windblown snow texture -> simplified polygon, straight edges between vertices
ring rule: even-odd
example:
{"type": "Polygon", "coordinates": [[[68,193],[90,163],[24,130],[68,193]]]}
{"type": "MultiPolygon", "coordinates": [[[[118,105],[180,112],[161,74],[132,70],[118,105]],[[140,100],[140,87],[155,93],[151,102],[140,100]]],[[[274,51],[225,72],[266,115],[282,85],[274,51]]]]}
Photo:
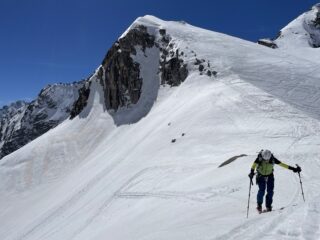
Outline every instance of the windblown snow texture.
{"type": "MultiPolygon", "coordinates": [[[[291,49],[277,42],[279,48],[273,49],[226,35],[198,28],[183,22],[164,21],[152,16],[144,16],[136,20],[112,47],[102,64],[90,78],[75,101],[73,119],[67,119],[54,128],[18,150],[4,157],[0,162],[0,239],[9,240],[21,239],[25,240],[44,239],[48,240],[129,239],[245,239],[319,239],[320,209],[319,145],[320,139],[320,71],[318,58],[314,58],[319,48],[314,48],[307,42],[308,50],[304,56],[297,55],[306,48],[293,38],[289,41],[298,45],[291,49]],[[275,182],[274,209],[286,207],[282,210],[260,215],[254,211],[257,186],[252,186],[249,219],[245,219],[249,180],[247,175],[258,151],[263,148],[271,149],[278,159],[290,165],[297,163],[302,167],[302,178],[306,201],[302,199],[298,176],[291,171],[275,166],[275,182]],[[132,73],[131,78],[121,79],[120,74],[132,73]],[[135,44],[125,42],[129,35],[135,44]],[[227,161],[227,165],[218,167],[227,161]]],[[[316,6],[305,17],[315,12],[316,6]]],[[[27,104],[19,103],[22,108],[27,104]]]]}

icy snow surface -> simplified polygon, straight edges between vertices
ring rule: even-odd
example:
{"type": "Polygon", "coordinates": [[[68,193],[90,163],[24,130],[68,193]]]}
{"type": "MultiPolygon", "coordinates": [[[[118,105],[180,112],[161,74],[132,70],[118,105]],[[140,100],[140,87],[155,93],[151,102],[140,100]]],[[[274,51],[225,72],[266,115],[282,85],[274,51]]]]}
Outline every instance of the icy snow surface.
{"type": "MultiPolygon", "coordinates": [[[[14,153],[5,157],[0,163],[0,240],[102,240],[154,239],[158,240],[235,239],[320,239],[320,176],[319,131],[320,71],[316,62],[299,58],[289,52],[277,51],[229,36],[197,28],[184,23],[166,22],[150,16],[137,19],[136,25],[142,23],[150,28],[164,28],[181,51],[184,51],[184,59],[189,65],[189,76],[180,87],[157,86],[156,100],[153,104],[149,113],[137,123],[117,126],[114,119],[104,110],[102,88],[93,81],[86,117],[81,116],[64,122],[14,153]],[[257,152],[263,148],[271,149],[277,158],[291,165],[300,164],[303,170],[302,177],[306,201],[302,199],[298,175],[275,165],[275,179],[274,212],[259,215],[254,211],[257,186],[252,187],[249,218],[246,218],[249,180],[247,175],[257,152]],[[218,73],[217,78],[200,75],[194,63],[196,58],[206,60],[218,73]],[[219,169],[220,164],[230,158],[242,154],[248,154],[219,169]]],[[[156,76],[143,80],[151,89],[144,89],[147,93],[154,93],[156,87],[146,81],[156,81],[156,76]]]]}

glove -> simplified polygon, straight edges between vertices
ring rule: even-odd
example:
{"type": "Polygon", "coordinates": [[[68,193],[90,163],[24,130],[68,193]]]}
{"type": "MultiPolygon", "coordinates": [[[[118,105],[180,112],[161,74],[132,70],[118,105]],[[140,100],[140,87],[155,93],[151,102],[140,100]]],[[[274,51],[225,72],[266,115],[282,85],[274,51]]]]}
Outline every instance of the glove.
{"type": "Polygon", "coordinates": [[[291,170],[295,173],[300,173],[302,171],[300,166],[296,166],[298,167],[291,167],[291,170]]]}
{"type": "Polygon", "coordinates": [[[254,171],[251,171],[248,176],[249,176],[250,180],[251,179],[253,178],[255,174],[254,171]]]}

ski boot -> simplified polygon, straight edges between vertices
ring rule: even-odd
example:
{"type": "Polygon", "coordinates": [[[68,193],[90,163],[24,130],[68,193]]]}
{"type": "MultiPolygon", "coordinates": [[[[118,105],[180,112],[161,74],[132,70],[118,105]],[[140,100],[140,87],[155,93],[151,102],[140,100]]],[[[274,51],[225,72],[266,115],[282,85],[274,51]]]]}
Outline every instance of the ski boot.
{"type": "Polygon", "coordinates": [[[257,208],[258,213],[261,214],[262,212],[262,206],[259,204],[258,203],[256,210],[257,208]]]}
{"type": "Polygon", "coordinates": [[[272,207],[266,207],[265,212],[271,212],[272,211],[272,207]]]}
{"type": "Polygon", "coordinates": [[[272,212],[270,211],[272,211],[272,207],[266,207],[267,208],[262,211],[262,213],[272,212]]]}

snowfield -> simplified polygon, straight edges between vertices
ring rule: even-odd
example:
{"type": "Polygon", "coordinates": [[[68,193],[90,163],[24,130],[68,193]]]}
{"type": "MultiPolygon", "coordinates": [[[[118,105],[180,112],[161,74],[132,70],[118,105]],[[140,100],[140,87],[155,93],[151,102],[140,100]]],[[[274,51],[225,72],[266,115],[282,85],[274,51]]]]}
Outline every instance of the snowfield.
{"type": "MultiPolygon", "coordinates": [[[[75,119],[66,121],[0,161],[0,240],[129,240],[176,240],[279,239],[320,239],[320,121],[320,73],[319,62],[300,57],[287,50],[275,50],[226,35],[201,29],[184,23],[162,21],[149,15],[136,20],[132,27],[141,24],[147,26],[150,33],[155,33],[157,29],[164,28],[180,51],[184,51],[184,60],[189,66],[189,76],[179,87],[159,86],[159,78],[153,74],[157,69],[145,67],[142,72],[144,84],[142,101],[131,109],[111,115],[103,107],[104,97],[100,84],[93,82],[87,108],[75,119]],[[297,163],[302,167],[302,178],[306,202],[302,198],[298,175],[275,165],[274,212],[259,215],[255,212],[257,185],[252,186],[249,217],[246,218],[249,184],[248,173],[258,151],[263,148],[270,149],[279,160],[293,166],[297,163]],[[216,78],[199,74],[196,58],[205,60],[218,74],[216,78]],[[223,167],[217,168],[221,163],[239,154],[247,154],[223,167]],[[138,121],[136,116],[146,116],[138,121]]],[[[150,57],[158,53],[151,49],[150,55],[136,55],[136,61],[153,66],[150,57]]]]}

